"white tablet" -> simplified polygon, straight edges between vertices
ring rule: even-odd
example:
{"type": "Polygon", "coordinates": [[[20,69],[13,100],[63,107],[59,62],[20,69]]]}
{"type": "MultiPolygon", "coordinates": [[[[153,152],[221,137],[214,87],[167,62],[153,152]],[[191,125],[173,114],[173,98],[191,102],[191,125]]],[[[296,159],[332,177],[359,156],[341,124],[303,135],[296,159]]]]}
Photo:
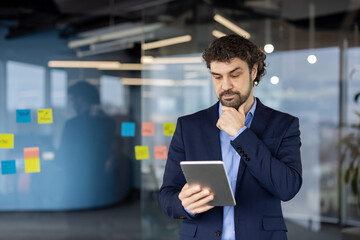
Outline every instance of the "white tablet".
{"type": "Polygon", "coordinates": [[[183,172],[189,186],[197,184],[204,188],[208,188],[214,195],[214,199],[208,204],[214,206],[235,206],[236,204],[234,196],[231,188],[226,170],[223,161],[183,161],[180,163],[183,172]]]}

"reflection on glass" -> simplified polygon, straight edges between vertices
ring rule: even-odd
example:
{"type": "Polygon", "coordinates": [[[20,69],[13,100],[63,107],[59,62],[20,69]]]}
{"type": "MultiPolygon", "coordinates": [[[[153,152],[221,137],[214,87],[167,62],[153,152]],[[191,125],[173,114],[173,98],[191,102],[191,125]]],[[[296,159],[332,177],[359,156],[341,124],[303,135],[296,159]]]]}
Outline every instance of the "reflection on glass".
{"type": "Polygon", "coordinates": [[[52,69],[50,73],[51,81],[51,102],[53,107],[64,108],[66,107],[67,93],[67,72],[63,70],[52,69]]]}
{"type": "Polygon", "coordinates": [[[111,146],[114,140],[115,128],[115,121],[104,113],[99,107],[100,101],[100,97],[97,88],[86,81],[80,81],[69,87],[68,93],[71,100],[72,105],[77,115],[66,122],[64,127],[61,141],[56,160],[63,163],[66,171],[64,173],[64,198],[70,208],[85,208],[91,206],[102,206],[113,202],[114,200],[108,196],[112,194],[111,184],[115,173],[105,167],[109,164],[111,146]]]}
{"type": "Polygon", "coordinates": [[[124,86],[121,82],[121,78],[106,75],[102,75],[100,79],[100,99],[102,107],[106,112],[112,115],[118,113],[126,114],[126,107],[124,86]]]}
{"type": "Polygon", "coordinates": [[[7,83],[7,109],[12,110],[26,108],[41,108],[45,106],[45,92],[44,94],[45,86],[45,68],[40,66],[24,63],[12,61],[6,61],[7,83]]]}

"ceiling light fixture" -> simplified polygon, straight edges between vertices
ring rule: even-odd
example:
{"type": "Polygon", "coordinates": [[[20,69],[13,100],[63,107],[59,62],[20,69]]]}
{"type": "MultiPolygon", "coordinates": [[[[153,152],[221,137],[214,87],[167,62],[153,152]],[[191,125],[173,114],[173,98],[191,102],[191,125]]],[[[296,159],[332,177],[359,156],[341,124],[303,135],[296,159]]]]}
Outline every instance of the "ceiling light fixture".
{"type": "Polygon", "coordinates": [[[158,48],[164,47],[166,46],[178,44],[191,41],[192,38],[191,35],[183,35],[185,36],[181,36],[167,39],[153,42],[145,43],[142,44],[142,49],[145,50],[153,49],[158,48]]]}
{"type": "Polygon", "coordinates": [[[209,85],[209,81],[205,80],[198,80],[194,79],[190,80],[182,80],[162,79],[154,79],[134,78],[122,78],[121,80],[123,85],[132,85],[141,86],[145,85],[156,86],[161,86],[170,87],[179,86],[183,87],[188,86],[205,86],[209,85]]]}
{"type": "Polygon", "coordinates": [[[114,61],[49,61],[47,66],[54,68],[93,68],[101,70],[127,70],[131,71],[136,70],[134,71],[149,70],[163,70],[166,68],[165,65],[148,65],[133,63],[122,63],[114,61]]]}
{"type": "Polygon", "coordinates": [[[174,64],[193,63],[203,63],[203,60],[201,56],[197,57],[159,57],[155,58],[152,56],[142,56],[141,59],[141,63],[146,64],[174,64]]]}
{"type": "Polygon", "coordinates": [[[235,24],[222,16],[218,14],[217,13],[214,17],[214,20],[231,30],[239,35],[244,37],[248,39],[250,38],[250,34],[246,31],[243,29],[239,27],[235,24]]]}
{"type": "Polygon", "coordinates": [[[274,50],[274,46],[271,44],[266,44],[264,47],[264,51],[267,53],[272,53],[274,50]]]}
{"type": "Polygon", "coordinates": [[[226,34],[222,32],[217,30],[213,30],[212,33],[213,36],[217,38],[222,38],[220,37],[226,36],[226,34]]]}
{"type": "Polygon", "coordinates": [[[145,32],[152,32],[162,27],[164,25],[161,23],[156,23],[154,24],[142,26],[140,24],[134,27],[126,28],[128,29],[112,27],[107,28],[107,32],[97,35],[99,34],[93,33],[96,35],[92,36],[91,36],[81,39],[70,41],[68,45],[69,48],[77,48],[101,42],[109,41],[117,39],[129,37],[138,35],[142,35],[145,32]]]}

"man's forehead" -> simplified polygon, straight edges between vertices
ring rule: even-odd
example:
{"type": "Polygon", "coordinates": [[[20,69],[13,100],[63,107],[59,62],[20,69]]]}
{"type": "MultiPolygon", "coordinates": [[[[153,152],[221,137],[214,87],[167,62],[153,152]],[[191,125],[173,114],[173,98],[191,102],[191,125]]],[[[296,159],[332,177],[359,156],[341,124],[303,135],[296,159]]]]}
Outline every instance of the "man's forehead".
{"type": "Polygon", "coordinates": [[[225,62],[218,61],[214,61],[210,63],[210,72],[213,73],[226,73],[231,72],[238,69],[243,70],[248,69],[248,64],[244,61],[238,58],[239,59],[233,59],[229,61],[225,62]]]}
{"type": "Polygon", "coordinates": [[[213,65],[218,64],[216,65],[221,64],[229,65],[236,64],[247,65],[247,62],[239,58],[232,58],[232,59],[224,61],[219,60],[215,60],[210,62],[210,66],[213,65]]]}

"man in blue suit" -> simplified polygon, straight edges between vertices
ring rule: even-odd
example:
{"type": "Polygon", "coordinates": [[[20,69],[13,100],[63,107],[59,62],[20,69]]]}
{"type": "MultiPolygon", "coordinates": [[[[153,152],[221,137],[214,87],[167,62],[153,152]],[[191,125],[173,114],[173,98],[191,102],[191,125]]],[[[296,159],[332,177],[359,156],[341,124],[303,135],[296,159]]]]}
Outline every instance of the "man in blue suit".
{"type": "Polygon", "coordinates": [[[281,201],[287,201],[293,198],[300,189],[302,182],[302,171],[300,155],[300,142],[299,119],[290,115],[274,110],[262,104],[260,100],[253,95],[253,87],[258,85],[265,72],[265,54],[252,42],[238,35],[229,35],[216,40],[203,52],[203,57],[211,73],[214,86],[219,102],[209,108],[190,115],[179,118],[175,132],[171,142],[163,182],[159,195],[159,205],[169,217],[183,219],[180,235],[180,240],[282,240],[287,239],[286,234],[287,230],[282,216],[281,201]],[[220,160],[224,161],[229,180],[236,199],[236,206],[215,207],[207,204],[215,197],[210,191],[199,186],[189,186],[186,182],[180,166],[180,161],[220,160]]]}

